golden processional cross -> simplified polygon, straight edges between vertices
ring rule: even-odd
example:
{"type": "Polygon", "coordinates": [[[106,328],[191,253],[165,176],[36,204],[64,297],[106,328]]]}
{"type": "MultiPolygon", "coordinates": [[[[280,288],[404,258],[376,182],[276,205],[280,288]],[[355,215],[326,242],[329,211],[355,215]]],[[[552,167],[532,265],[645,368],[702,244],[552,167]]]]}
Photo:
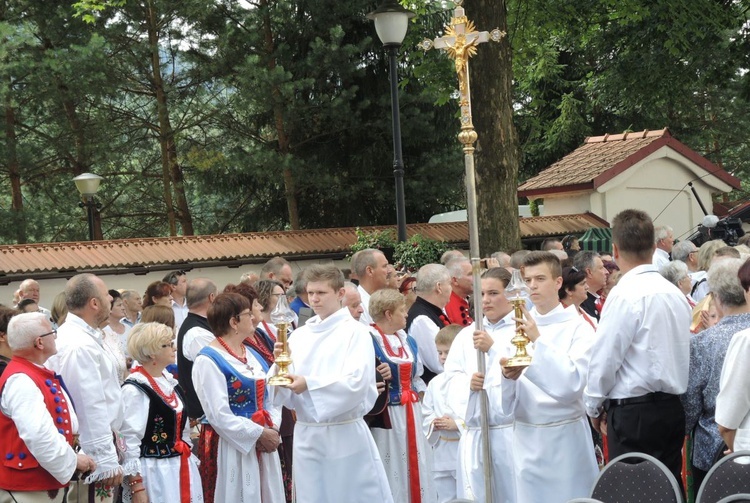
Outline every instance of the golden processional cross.
{"type": "MultiPolygon", "coordinates": [[[[478,32],[473,23],[468,19],[462,6],[464,0],[457,0],[452,19],[446,27],[444,36],[432,40],[426,39],[419,46],[426,51],[432,48],[444,50],[454,62],[459,84],[459,103],[461,114],[461,130],[458,136],[459,142],[463,145],[467,196],[467,215],[469,228],[470,256],[472,265],[473,281],[474,317],[476,330],[483,330],[483,320],[480,273],[481,263],[479,246],[474,159],[474,145],[477,139],[472,120],[469,68],[469,61],[477,52],[477,45],[489,41],[499,42],[506,34],[498,28],[489,32],[478,32]]],[[[493,502],[492,493],[492,470],[491,453],[489,440],[488,405],[486,392],[482,389],[480,402],[481,406],[481,427],[483,454],[483,464],[485,488],[485,501],[489,503],[493,502]]],[[[477,353],[478,371],[486,375],[485,354],[478,348],[477,353]]]]}

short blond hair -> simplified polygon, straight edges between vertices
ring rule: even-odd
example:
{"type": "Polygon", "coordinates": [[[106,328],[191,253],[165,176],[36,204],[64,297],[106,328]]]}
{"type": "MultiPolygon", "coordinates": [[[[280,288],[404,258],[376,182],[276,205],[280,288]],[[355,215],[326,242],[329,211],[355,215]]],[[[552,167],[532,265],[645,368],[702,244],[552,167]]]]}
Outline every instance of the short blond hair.
{"type": "Polygon", "coordinates": [[[170,327],[164,324],[155,322],[149,322],[147,323],[139,323],[134,326],[128,334],[127,347],[129,354],[137,361],[143,363],[150,361],[157,353],[161,351],[163,345],[168,344],[172,344],[174,339],[174,332],[170,327]]]}
{"type": "Polygon", "coordinates": [[[400,306],[405,304],[405,298],[398,290],[390,288],[387,288],[378,290],[371,295],[369,302],[369,312],[372,319],[376,322],[381,321],[385,316],[386,311],[394,311],[400,306]]]}
{"type": "Polygon", "coordinates": [[[444,327],[439,330],[435,337],[435,344],[444,346],[451,347],[454,340],[457,335],[464,327],[460,325],[456,324],[451,324],[444,327]]]}

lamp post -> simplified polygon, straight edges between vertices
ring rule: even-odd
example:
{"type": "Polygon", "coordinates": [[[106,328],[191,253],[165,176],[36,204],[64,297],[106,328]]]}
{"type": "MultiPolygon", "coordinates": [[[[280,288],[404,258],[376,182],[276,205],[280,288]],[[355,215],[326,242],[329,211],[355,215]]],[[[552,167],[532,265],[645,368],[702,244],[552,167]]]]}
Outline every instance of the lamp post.
{"type": "Polygon", "coordinates": [[[100,205],[95,201],[94,197],[98,190],[102,177],[98,175],[90,173],[84,173],[74,178],[73,180],[77,188],[83,199],[83,201],[79,203],[79,207],[87,209],[89,236],[89,241],[94,241],[94,214],[95,210],[100,205]]]}
{"type": "Polygon", "coordinates": [[[396,204],[398,241],[403,242],[407,240],[405,209],[404,176],[404,167],[402,154],[397,72],[397,53],[405,37],[408,27],[408,21],[416,14],[401,6],[397,0],[384,0],[376,10],[368,14],[367,18],[374,21],[377,34],[384,46],[388,50],[390,71],[394,157],[394,173],[396,189],[396,204]]]}

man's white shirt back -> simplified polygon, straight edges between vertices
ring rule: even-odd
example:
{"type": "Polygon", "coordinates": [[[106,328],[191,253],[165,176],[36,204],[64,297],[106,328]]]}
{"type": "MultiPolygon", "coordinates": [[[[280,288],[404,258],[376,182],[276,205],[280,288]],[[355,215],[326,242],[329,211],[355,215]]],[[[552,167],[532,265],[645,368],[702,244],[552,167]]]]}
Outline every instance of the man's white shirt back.
{"type": "Polygon", "coordinates": [[[607,298],[592,349],[584,398],[587,413],[596,418],[605,399],[610,398],[618,399],[636,397],[655,392],[662,392],[679,395],[687,390],[689,364],[691,311],[686,298],[679,289],[661,276],[654,265],[648,264],[636,267],[625,274],[607,298]]]}

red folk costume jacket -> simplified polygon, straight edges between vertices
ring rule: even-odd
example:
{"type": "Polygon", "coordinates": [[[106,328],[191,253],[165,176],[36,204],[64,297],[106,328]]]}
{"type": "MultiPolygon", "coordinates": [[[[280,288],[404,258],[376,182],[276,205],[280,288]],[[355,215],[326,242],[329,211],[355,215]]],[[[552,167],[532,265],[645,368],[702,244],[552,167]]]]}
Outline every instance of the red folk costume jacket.
{"type": "Polygon", "coordinates": [[[445,307],[444,310],[449,321],[453,324],[457,324],[463,326],[469,326],[473,321],[470,312],[469,304],[466,299],[459,297],[456,293],[452,292],[449,302],[445,307]]]}
{"type": "MultiPolygon", "coordinates": [[[[0,464],[0,488],[11,491],[46,491],[63,488],[68,484],[62,484],[44,469],[39,464],[20,437],[14,421],[0,412],[0,448],[2,455],[2,464],[0,464]]],[[[71,418],[69,410],[70,405],[62,391],[62,385],[59,377],[53,372],[20,358],[13,358],[0,378],[0,396],[3,392],[6,382],[12,375],[21,373],[30,377],[42,393],[46,407],[59,433],[64,436],[69,445],[73,446],[73,435],[71,431],[71,418]]]]}

